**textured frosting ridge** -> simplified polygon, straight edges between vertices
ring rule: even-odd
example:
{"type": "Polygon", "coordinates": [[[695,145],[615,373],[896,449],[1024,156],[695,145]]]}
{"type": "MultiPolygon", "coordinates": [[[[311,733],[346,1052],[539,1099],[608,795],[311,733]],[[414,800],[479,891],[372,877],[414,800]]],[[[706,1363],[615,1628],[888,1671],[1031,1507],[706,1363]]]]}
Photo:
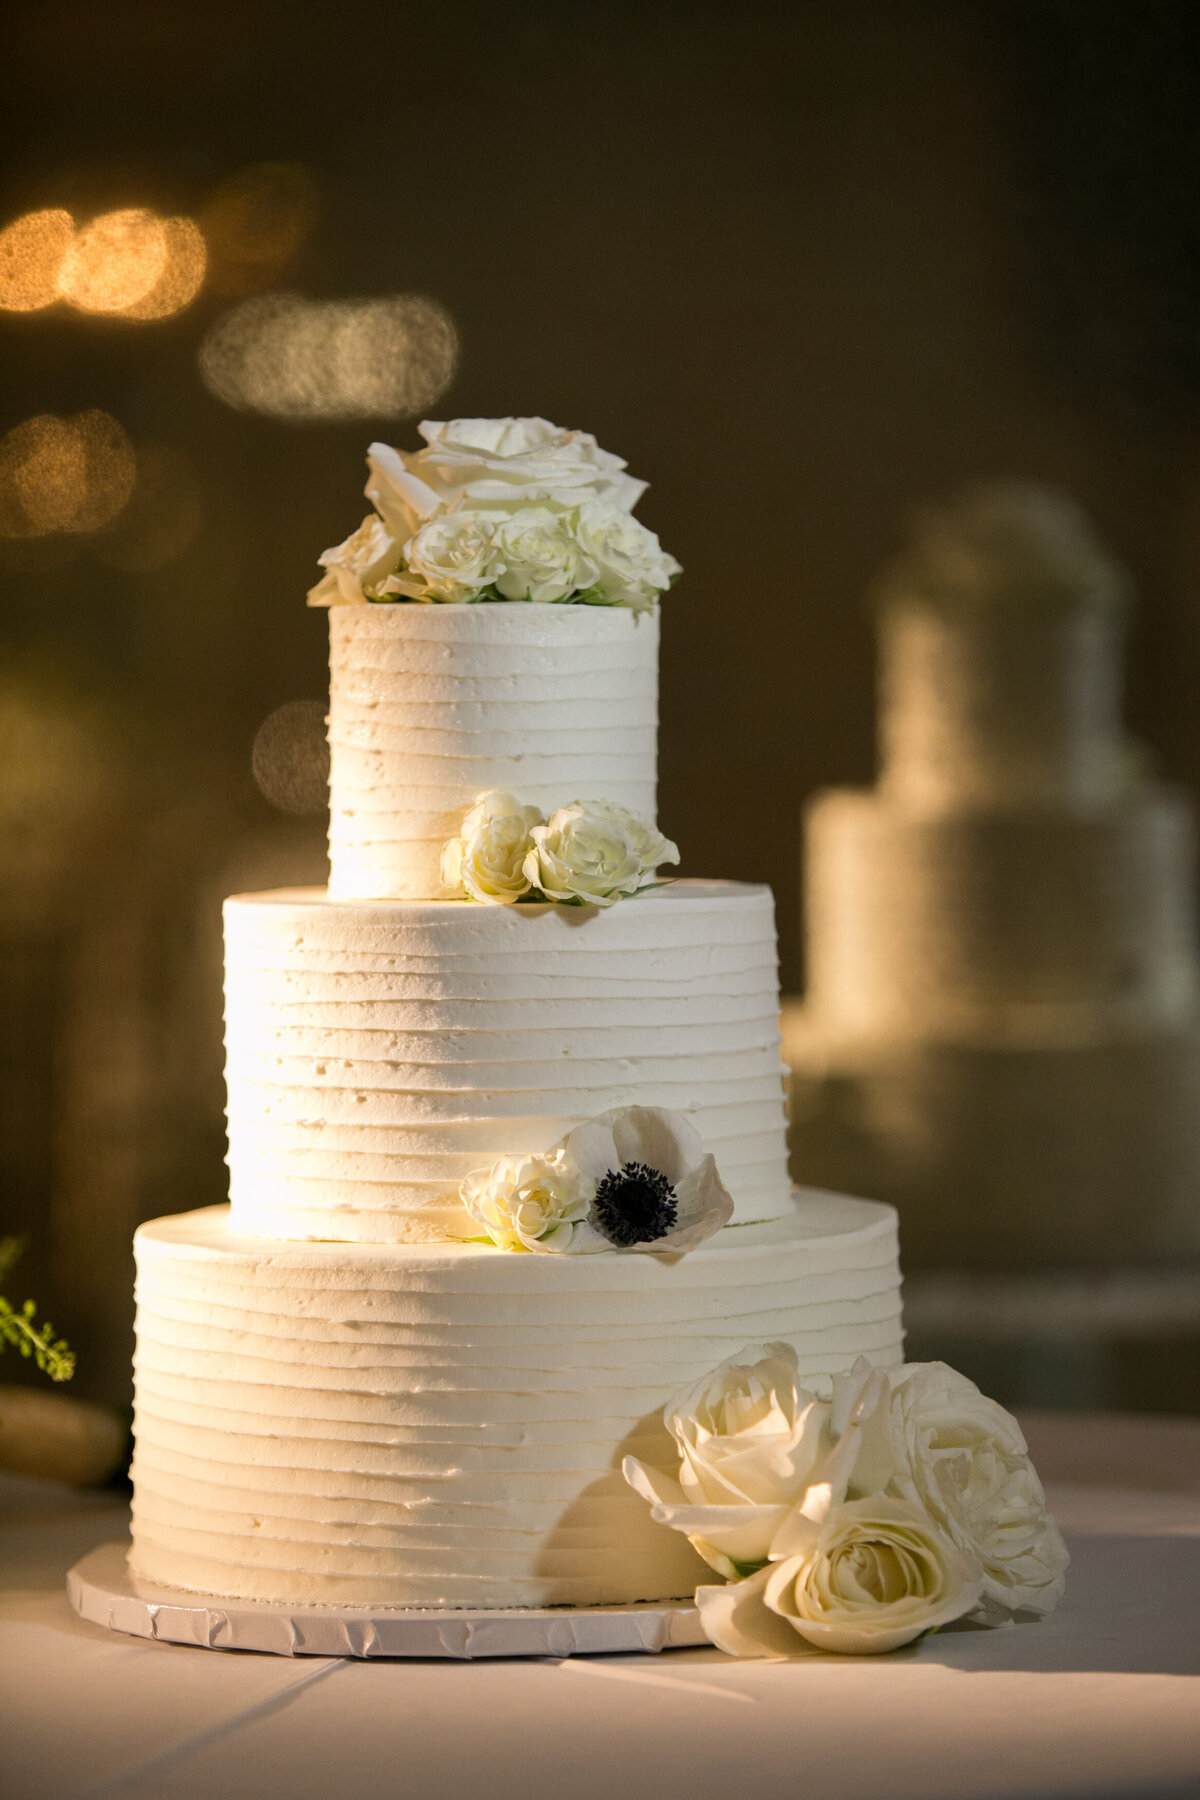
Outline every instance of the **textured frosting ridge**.
{"type": "Polygon", "coordinates": [[[547,1151],[574,1125],[618,1105],[662,1105],[692,1118],[735,1201],[735,1223],[779,1217],[790,1208],[779,1048],[776,942],[770,890],[741,884],[682,881],[644,892],[611,908],[336,901],[317,889],[237,896],[226,902],[226,1030],[231,1203],[237,1229],[279,1238],[416,1243],[471,1229],[456,1194],[459,1180],[507,1151],[547,1151]]]}
{"type": "Polygon", "coordinates": [[[340,898],[448,898],[439,873],[440,853],[479,794],[492,789],[512,790],[547,814],[570,801],[607,799],[654,818],[656,798],[658,615],[621,607],[474,604],[470,605],[367,605],[330,608],[331,892],[340,898]]]}
{"type": "Polygon", "coordinates": [[[237,1234],[224,1208],[159,1220],[138,1231],[137,1439],[133,1566],[144,1578],[196,1590],[277,1602],[458,1606],[616,1603],[688,1594],[704,1568],[680,1536],[655,1524],[618,1472],[626,1452],[667,1467],[671,1456],[660,1413],[670,1394],[753,1341],[782,1337],[796,1343],[806,1384],[827,1392],[830,1375],[864,1353],[886,1366],[902,1360],[895,1213],[886,1206],[809,1193],[781,1220],[727,1231],[673,1265],[648,1255],[508,1256],[474,1246],[272,1245],[237,1234]]]}

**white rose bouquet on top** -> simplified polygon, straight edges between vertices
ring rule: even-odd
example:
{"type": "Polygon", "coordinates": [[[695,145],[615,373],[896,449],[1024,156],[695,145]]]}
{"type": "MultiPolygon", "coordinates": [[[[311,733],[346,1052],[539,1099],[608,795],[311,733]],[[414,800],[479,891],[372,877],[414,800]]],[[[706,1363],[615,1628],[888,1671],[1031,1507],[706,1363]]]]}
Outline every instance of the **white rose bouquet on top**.
{"type": "Polygon", "coordinates": [[[668,1404],[663,1419],[680,1455],[674,1475],[627,1457],[624,1477],[651,1505],[654,1520],[683,1533],[728,1585],[699,1587],[695,1596],[705,1630],[717,1646],[737,1656],[794,1655],[813,1648],[850,1653],[885,1653],[957,1619],[1002,1625],[1018,1613],[1048,1613],[1061,1597],[1068,1558],[1015,1421],[964,1377],[938,1363],[880,1370],[861,1357],[850,1372],[834,1377],[832,1401],[822,1400],[801,1385],[793,1346],[777,1344],[745,1351],[668,1404]]]}
{"type": "Polygon", "coordinates": [[[682,571],[651,531],[632,516],[646,484],[626,474],[623,460],[601,449],[589,433],[560,428],[539,417],[421,423],[425,449],[408,453],[378,442],[370,445],[366,494],[375,509],[352,536],[319,557],[326,574],[308,595],[310,605],[403,600],[440,603],[488,600],[624,605],[640,612],[651,607],[682,571]]]}

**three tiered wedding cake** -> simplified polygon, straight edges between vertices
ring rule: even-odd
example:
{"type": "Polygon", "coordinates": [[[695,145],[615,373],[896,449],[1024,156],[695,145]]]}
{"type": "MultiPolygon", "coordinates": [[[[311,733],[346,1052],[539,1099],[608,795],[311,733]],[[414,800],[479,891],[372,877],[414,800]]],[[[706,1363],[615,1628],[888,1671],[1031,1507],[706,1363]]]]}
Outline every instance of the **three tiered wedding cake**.
{"type": "Polygon", "coordinates": [[[236,896],[225,907],[230,1206],[156,1221],[140,1229],[133,1570],[147,1579],[200,1592],[268,1601],[454,1607],[613,1603],[688,1595],[706,1570],[685,1537],[657,1522],[621,1474],[622,1459],[668,1460],[663,1403],[751,1341],[788,1339],[807,1386],[821,1393],[863,1353],[885,1368],[902,1359],[895,1215],[887,1206],[788,1190],[780,1063],[775,935],[770,891],[731,882],[657,881],[677,852],[655,827],[658,598],[676,569],[631,511],[642,488],[589,437],[530,420],[423,425],[428,448],[411,457],[373,445],[368,493],[377,509],[326,564],[314,601],[331,605],[330,888],[236,896]]]}

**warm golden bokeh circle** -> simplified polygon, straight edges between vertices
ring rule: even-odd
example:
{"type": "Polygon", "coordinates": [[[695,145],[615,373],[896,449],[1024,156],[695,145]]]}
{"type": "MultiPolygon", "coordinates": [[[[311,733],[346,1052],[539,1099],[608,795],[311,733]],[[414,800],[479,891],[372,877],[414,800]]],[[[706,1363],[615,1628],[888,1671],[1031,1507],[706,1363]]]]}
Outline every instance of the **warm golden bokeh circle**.
{"type": "Polygon", "coordinates": [[[150,294],[166,268],[167,246],[163,222],[146,209],[134,208],[103,214],[77,233],[60,266],[59,288],[63,297],[81,310],[99,313],[124,313],[150,294]]]}
{"type": "Polygon", "coordinates": [[[77,230],[70,214],[58,208],[25,214],[0,232],[0,310],[27,312],[44,309],[60,299],[82,312],[146,321],[162,319],[179,312],[195,298],[206,276],[208,257],[204,235],[194,220],[180,217],[162,218],[145,208],[127,208],[103,214],[77,230]]]}
{"type": "Polygon", "coordinates": [[[51,305],[59,296],[59,277],[64,258],[74,239],[74,225],[70,214],[61,209],[47,209],[26,214],[0,231],[0,309],[17,312],[35,311],[51,305]]]}
{"type": "Polygon", "coordinates": [[[117,518],[132,497],[136,479],[136,459],[131,442],[118,420],[96,408],[67,419],[44,413],[13,428],[0,441],[0,535],[11,538],[38,537],[56,533],[84,533],[99,530],[117,518]]]}
{"type": "Polygon", "coordinates": [[[215,190],[201,212],[200,223],[209,247],[214,290],[225,295],[245,294],[271,285],[295,256],[311,227],[317,211],[317,185],[309,171],[298,163],[276,162],[254,165],[226,179],[215,190]]]}

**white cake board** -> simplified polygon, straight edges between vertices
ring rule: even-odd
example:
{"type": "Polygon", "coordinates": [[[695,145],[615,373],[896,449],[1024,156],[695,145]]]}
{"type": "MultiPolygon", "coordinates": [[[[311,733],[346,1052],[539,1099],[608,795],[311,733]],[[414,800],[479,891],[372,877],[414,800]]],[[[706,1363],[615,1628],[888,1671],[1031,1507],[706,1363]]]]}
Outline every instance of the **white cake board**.
{"type": "Polygon", "coordinates": [[[387,1607],[302,1607],[204,1596],[151,1584],[133,1575],[127,1564],[128,1542],[104,1544],[79,1561],[67,1576],[67,1598],[80,1617],[113,1630],[166,1642],[223,1650],[243,1650],[292,1656],[436,1658],[549,1657],[621,1652],[653,1652],[708,1643],[691,1600],[582,1608],[448,1610],[387,1607]]]}

